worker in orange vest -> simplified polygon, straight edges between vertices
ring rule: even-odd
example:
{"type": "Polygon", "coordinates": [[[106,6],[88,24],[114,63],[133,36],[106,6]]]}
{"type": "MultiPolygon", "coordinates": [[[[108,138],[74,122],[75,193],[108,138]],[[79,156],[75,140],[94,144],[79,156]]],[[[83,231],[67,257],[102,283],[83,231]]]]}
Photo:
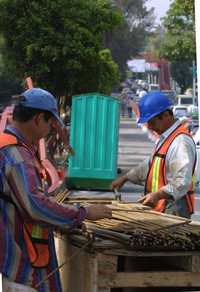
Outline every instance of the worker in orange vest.
{"type": "Polygon", "coordinates": [[[139,105],[140,117],[138,121],[139,124],[147,124],[148,129],[159,135],[154,148],[151,158],[141,164],[124,175],[112,182],[112,188],[117,189],[121,187],[128,181],[138,184],[146,185],[144,195],[138,201],[145,205],[152,207],[153,210],[181,216],[189,218],[194,211],[194,202],[195,198],[194,191],[194,172],[196,160],[196,149],[195,144],[186,126],[173,116],[171,101],[161,92],[150,92],[140,99],[139,105]]]}
{"type": "Polygon", "coordinates": [[[38,150],[37,146],[40,139],[48,135],[52,130],[62,126],[62,122],[58,114],[57,104],[53,95],[47,91],[40,88],[32,88],[23,92],[19,98],[19,102],[15,107],[13,113],[13,121],[0,136],[0,230],[0,272],[3,276],[3,284],[6,291],[22,291],[61,292],[61,286],[58,267],[55,250],[53,231],[56,229],[69,230],[81,224],[84,219],[94,220],[102,218],[111,218],[111,209],[104,205],[91,205],[87,207],[67,205],[57,203],[55,199],[48,194],[48,177],[38,155],[38,150]],[[50,273],[51,275],[48,280],[44,280],[50,273]],[[14,286],[17,290],[12,290],[14,286]]]}

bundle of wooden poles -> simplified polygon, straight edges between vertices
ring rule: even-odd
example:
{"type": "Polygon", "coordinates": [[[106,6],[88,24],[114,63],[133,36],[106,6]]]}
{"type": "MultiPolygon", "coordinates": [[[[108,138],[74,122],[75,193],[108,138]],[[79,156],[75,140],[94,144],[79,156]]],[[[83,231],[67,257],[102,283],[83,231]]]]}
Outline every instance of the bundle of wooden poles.
{"type": "Polygon", "coordinates": [[[93,240],[90,248],[92,248],[96,250],[121,249],[156,251],[166,251],[191,251],[200,250],[200,223],[184,218],[167,214],[164,214],[152,211],[147,207],[137,203],[123,202],[114,200],[98,199],[87,200],[86,198],[71,198],[67,195],[64,200],[68,204],[73,204],[77,201],[84,206],[90,203],[107,203],[112,210],[112,219],[104,219],[93,222],[88,220],[85,221],[83,228],[73,230],[70,236],[70,240],[74,245],[81,246],[88,241],[89,238],[93,240]]]}

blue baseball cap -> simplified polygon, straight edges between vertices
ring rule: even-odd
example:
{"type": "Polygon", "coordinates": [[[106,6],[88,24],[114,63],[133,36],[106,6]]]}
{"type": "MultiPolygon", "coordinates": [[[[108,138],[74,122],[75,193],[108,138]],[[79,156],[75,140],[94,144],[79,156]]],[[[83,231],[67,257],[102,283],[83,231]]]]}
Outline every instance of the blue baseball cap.
{"type": "Polygon", "coordinates": [[[55,117],[62,127],[64,127],[64,123],[63,122],[59,116],[57,104],[55,97],[49,92],[40,88],[33,88],[27,90],[20,95],[24,97],[25,98],[21,100],[19,104],[25,107],[44,110],[51,112],[53,115],[55,117]]]}

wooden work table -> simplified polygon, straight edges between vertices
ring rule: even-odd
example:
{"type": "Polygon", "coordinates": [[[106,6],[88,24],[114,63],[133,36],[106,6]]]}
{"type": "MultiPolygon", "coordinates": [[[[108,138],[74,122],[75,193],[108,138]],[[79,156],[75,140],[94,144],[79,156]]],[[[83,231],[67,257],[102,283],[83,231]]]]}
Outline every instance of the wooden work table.
{"type": "Polygon", "coordinates": [[[200,252],[135,252],[121,251],[117,250],[96,252],[89,252],[73,245],[66,239],[62,256],[62,261],[67,258],[70,259],[67,264],[61,271],[61,276],[64,292],[111,292],[112,288],[120,288],[132,287],[131,291],[137,291],[137,288],[162,287],[200,287],[200,252]]]}
{"type": "Polygon", "coordinates": [[[64,292],[107,292],[116,291],[115,288],[124,288],[120,291],[135,291],[139,288],[162,287],[185,287],[188,289],[192,287],[200,288],[200,224],[180,217],[153,212],[137,204],[129,204],[121,202],[111,202],[110,205],[113,210],[113,218],[95,222],[86,221],[86,232],[76,231],[71,234],[59,236],[58,245],[58,252],[59,264],[66,263],[60,271],[62,282],[64,292]],[[140,235],[145,236],[140,240],[140,235]],[[137,239],[142,245],[137,244],[137,239]],[[150,245],[146,244],[149,239],[150,245]]]}

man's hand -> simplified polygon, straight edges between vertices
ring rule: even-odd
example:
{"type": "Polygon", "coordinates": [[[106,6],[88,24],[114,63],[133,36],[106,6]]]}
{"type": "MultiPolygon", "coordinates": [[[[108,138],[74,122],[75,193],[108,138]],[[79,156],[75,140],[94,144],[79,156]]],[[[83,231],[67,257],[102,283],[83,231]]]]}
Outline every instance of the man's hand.
{"type": "Polygon", "coordinates": [[[120,189],[128,179],[127,175],[126,174],[118,178],[112,182],[111,187],[112,190],[116,189],[120,189]]]}
{"type": "Polygon", "coordinates": [[[96,204],[92,205],[85,207],[87,211],[86,219],[92,220],[96,220],[106,218],[112,218],[112,211],[108,206],[101,204],[96,204]]]}
{"type": "Polygon", "coordinates": [[[154,207],[156,204],[158,200],[156,199],[154,195],[151,195],[154,193],[150,193],[144,196],[138,200],[137,201],[138,203],[142,203],[144,205],[151,206],[149,207],[154,207]]]}
{"type": "Polygon", "coordinates": [[[142,197],[136,202],[141,203],[144,205],[150,206],[151,207],[155,207],[157,203],[160,199],[169,199],[169,198],[173,199],[174,198],[170,195],[161,190],[160,190],[156,192],[149,193],[142,197]]]}

